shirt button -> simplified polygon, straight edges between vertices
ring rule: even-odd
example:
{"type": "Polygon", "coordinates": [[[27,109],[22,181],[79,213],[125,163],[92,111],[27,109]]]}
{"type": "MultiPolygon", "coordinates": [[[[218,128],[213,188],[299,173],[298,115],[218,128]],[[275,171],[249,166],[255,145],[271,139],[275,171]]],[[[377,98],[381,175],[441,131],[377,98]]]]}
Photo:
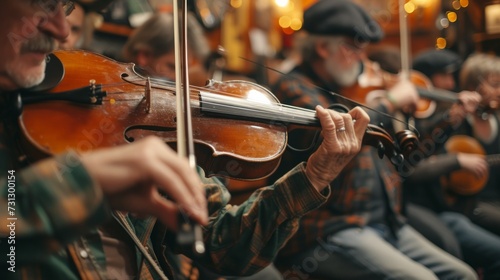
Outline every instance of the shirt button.
{"type": "Polygon", "coordinates": [[[85,259],[86,258],[88,257],[88,252],[85,250],[81,250],[80,252],[80,256],[85,259]]]}

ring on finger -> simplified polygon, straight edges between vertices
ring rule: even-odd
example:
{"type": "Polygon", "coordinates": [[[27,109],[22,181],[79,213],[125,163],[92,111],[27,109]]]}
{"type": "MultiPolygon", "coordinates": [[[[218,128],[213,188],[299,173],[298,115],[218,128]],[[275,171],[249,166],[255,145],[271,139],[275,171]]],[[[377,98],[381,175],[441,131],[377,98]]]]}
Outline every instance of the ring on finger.
{"type": "Polygon", "coordinates": [[[346,130],[346,128],[344,127],[339,127],[341,128],[337,129],[337,132],[345,132],[346,130]]]}

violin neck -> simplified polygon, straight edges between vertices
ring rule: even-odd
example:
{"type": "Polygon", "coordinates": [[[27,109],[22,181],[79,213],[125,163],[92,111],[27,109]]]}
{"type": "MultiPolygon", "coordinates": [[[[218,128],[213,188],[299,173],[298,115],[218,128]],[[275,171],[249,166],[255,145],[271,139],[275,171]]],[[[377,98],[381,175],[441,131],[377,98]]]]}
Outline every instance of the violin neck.
{"type": "Polygon", "coordinates": [[[306,127],[320,128],[320,124],[315,111],[296,107],[288,106],[277,103],[264,103],[228,96],[201,91],[200,94],[200,109],[202,113],[208,113],[235,119],[240,119],[249,120],[266,123],[282,123],[286,125],[296,125],[306,127]]]}
{"type": "Polygon", "coordinates": [[[491,166],[495,166],[500,164],[500,154],[490,154],[492,155],[487,155],[486,158],[487,163],[491,166]]]}
{"type": "Polygon", "coordinates": [[[417,86],[417,90],[420,96],[429,99],[433,100],[438,101],[453,103],[458,101],[458,98],[456,93],[450,91],[439,89],[428,90],[424,88],[418,87],[417,86]]]}

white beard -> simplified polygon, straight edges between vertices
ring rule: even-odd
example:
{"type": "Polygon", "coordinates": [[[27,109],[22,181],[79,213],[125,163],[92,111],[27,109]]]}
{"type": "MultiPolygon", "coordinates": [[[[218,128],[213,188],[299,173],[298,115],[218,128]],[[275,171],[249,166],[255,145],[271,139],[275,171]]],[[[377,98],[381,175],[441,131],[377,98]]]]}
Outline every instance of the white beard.
{"type": "Polygon", "coordinates": [[[326,61],[325,67],[327,72],[334,82],[338,84],[339,86],[344,87],[351,86],[356,82],[361,70],[361,64],[359,63],[354,64],[350,69],[344,69],[330,59],[326,61]]]}
{"type": "Polygon", "coordinates": [[[29,88],[37,85],[41,83],[45,77],[45,73],[46,61],[44,60],[38,69],[36,69],[40,71],[27,71],[24,69],[19,69],[22,64],[15,64],[8,68],[6,71],[9,77],[13,80],[15,84],[21,88],[29,88]]]}

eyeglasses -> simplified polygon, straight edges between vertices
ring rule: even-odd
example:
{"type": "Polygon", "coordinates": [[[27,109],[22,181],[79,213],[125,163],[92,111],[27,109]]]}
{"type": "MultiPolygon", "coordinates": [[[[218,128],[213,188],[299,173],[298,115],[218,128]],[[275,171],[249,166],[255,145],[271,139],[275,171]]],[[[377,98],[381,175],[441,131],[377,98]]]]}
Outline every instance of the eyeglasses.
{"type": "Polygon", "coordinates": [[[75,5],[74,1],[66,0],[36,0],[32,2],[43,10],[43,11],[48,12],[55,12],[59,8],[59,4],[62,4],[63,11],[66,16],[70,15],[73,10],[75,9],[75,5]]]}
{"type": "Polygon", "coordinates": [[[62,0],[62,4],[64,12],[66,16],[70,15],[75,8],[75,3],[72,1],[66,0],[62,0]]]}
{"type": "Polygon", "coordinates": [[[481,78],[480,76],[479,80],[482,85],[485,85],[496,90],[496,89],[500,89],[500,80],[496,79],[489,79],[481,78]]]}

